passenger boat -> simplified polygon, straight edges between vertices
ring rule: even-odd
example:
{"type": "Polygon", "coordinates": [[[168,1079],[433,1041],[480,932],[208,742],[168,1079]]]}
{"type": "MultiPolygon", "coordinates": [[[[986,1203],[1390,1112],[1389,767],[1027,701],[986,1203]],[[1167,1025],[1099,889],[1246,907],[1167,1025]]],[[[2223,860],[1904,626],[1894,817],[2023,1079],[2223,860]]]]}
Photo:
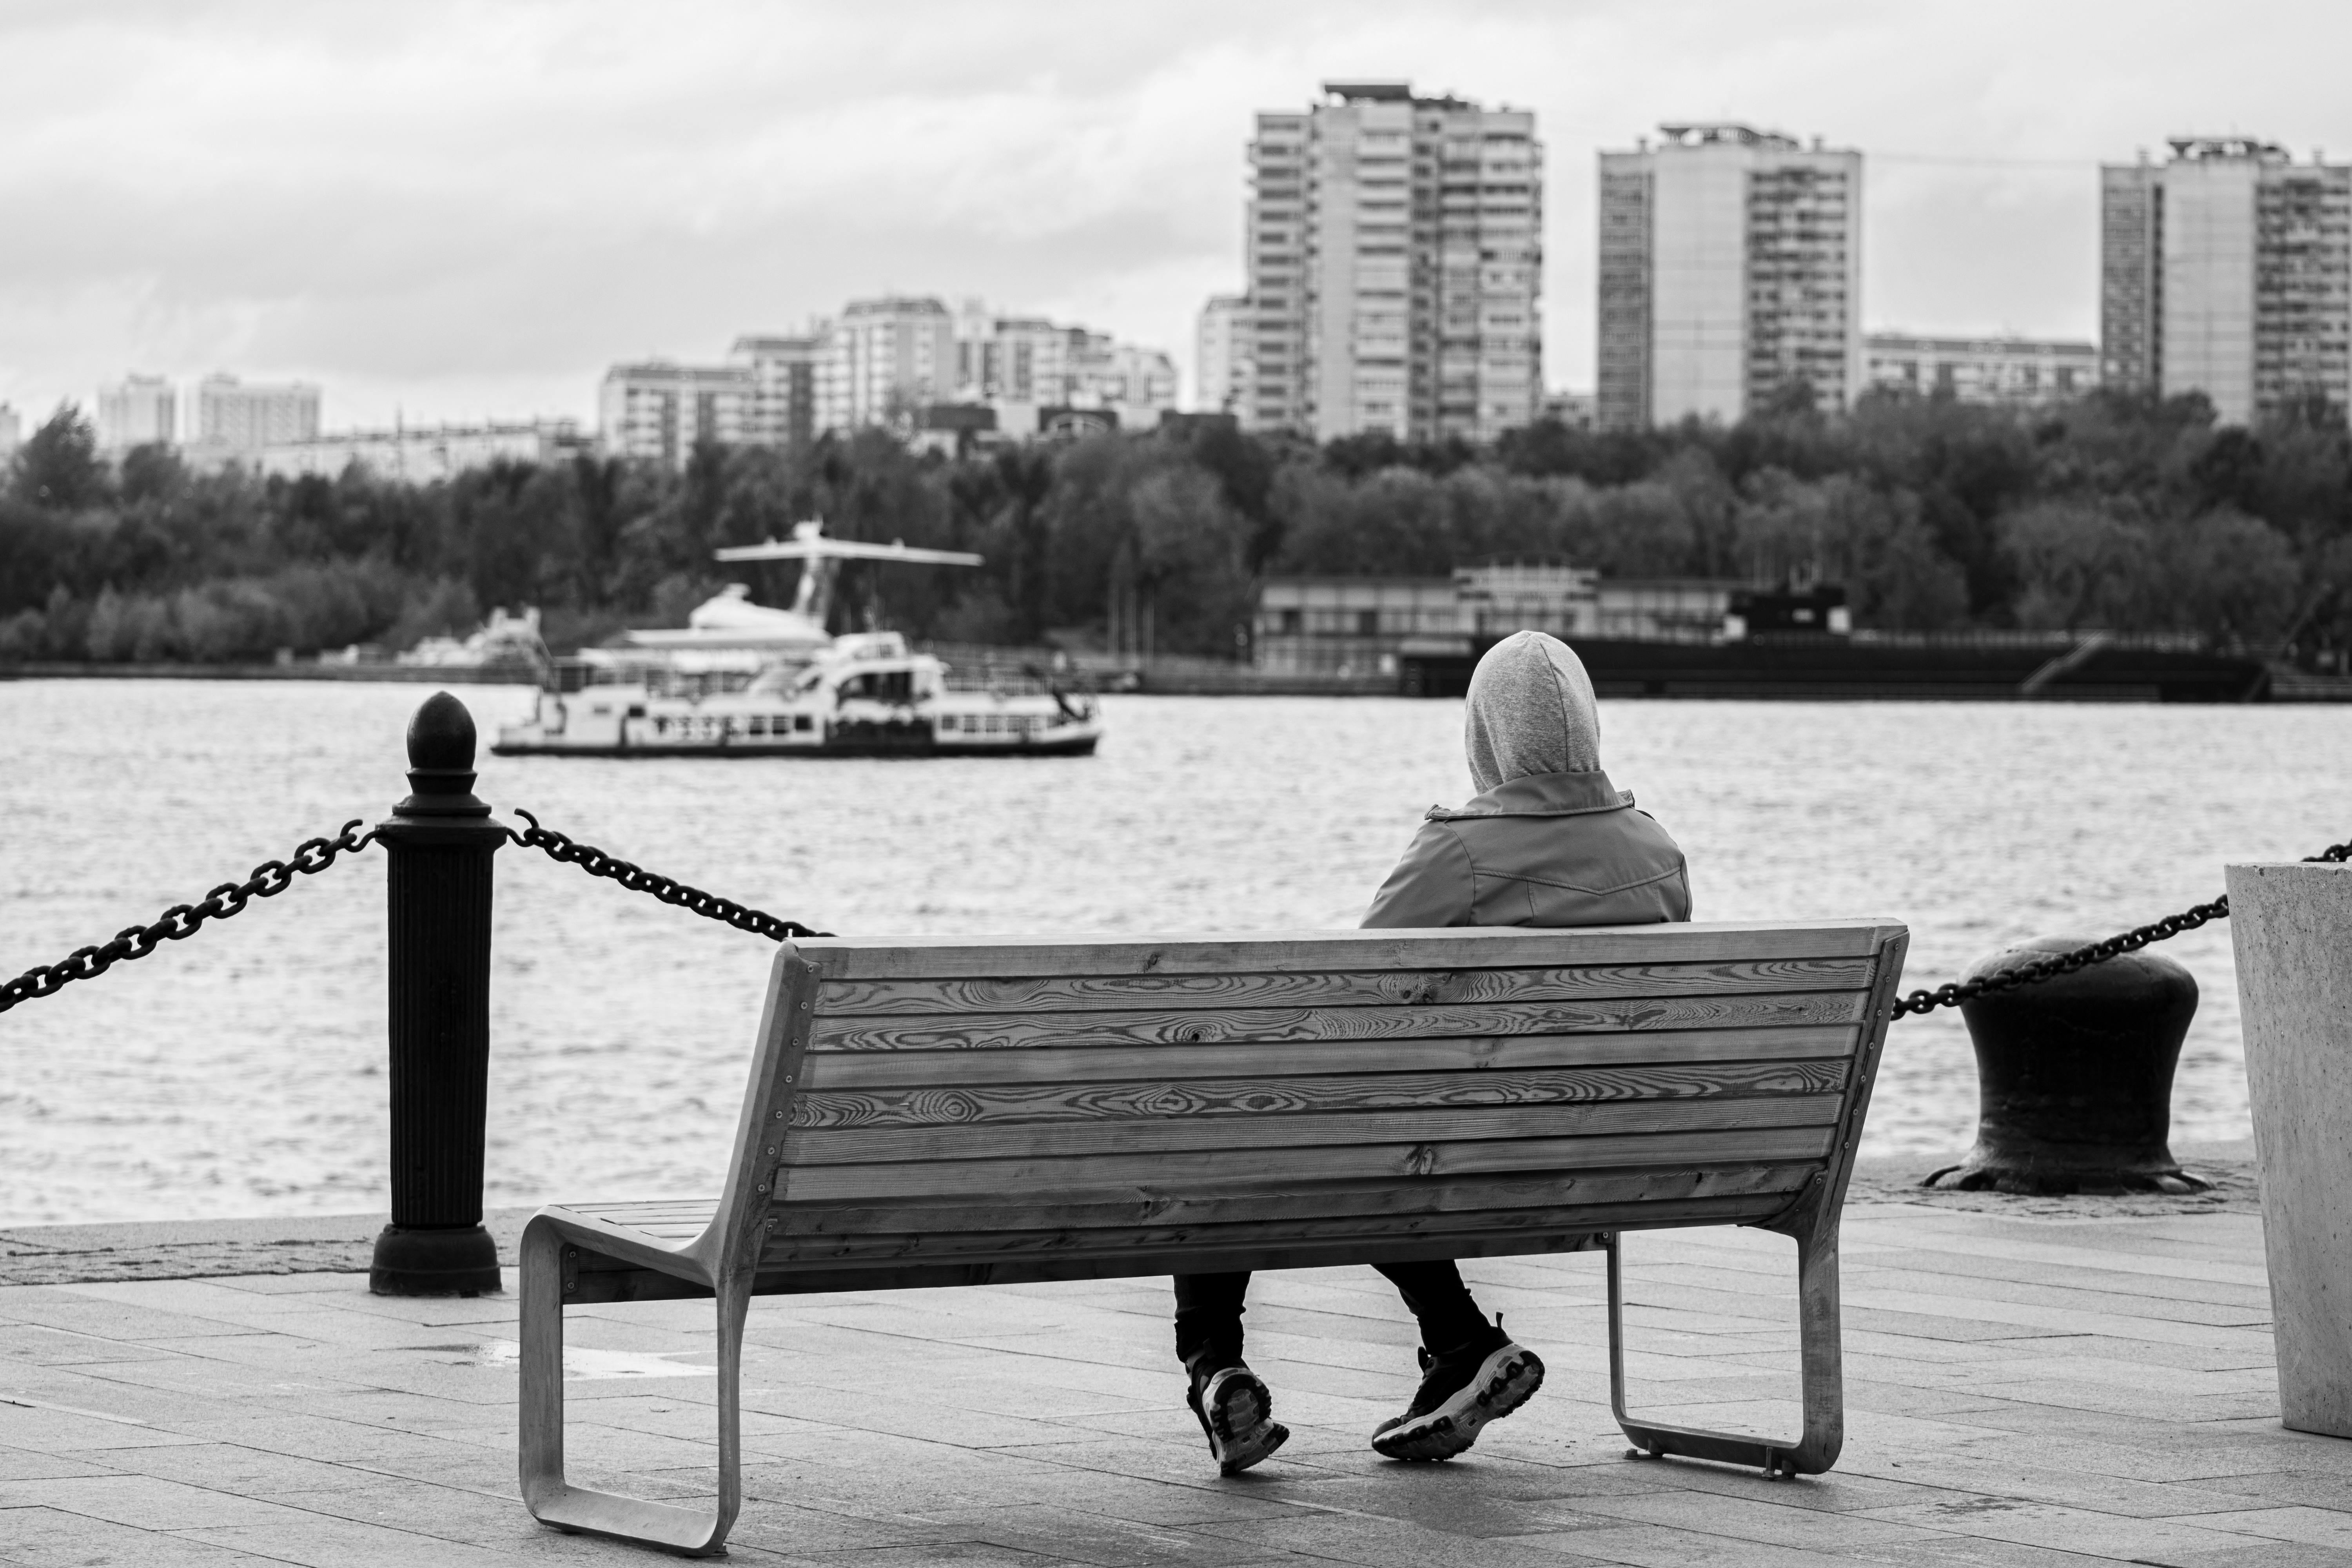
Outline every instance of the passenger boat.
{"type": "Polygon", "coordinates": [[[1053,673],[1034,667],[961,668],[909,648],[898,632],[877,631],[832,637],[823,630],[838,562],[848,559],[938,564],[979,564],[978,555],[827,539],[817,522],[803,522],[792,540],[719,551],[721,561],[802,561],[802,582],[789,611],[755,605],[740,584],[696,609],[684,630],[640,631],[574,658],[545,660],[546,674],[530,718],[500,728],[493,754],[600,756],[1085,755],[1093,752],[1103,731],[1098,705],[1092,693],[1065,687],[1053,673]]]}

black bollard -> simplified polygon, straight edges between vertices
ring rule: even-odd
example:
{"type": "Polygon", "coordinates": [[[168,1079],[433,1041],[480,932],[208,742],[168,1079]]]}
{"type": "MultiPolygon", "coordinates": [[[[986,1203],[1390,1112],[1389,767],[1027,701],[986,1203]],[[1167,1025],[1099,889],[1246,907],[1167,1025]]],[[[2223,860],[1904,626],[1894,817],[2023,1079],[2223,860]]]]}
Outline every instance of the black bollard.
{"type": "Polygon", "coordinates": [[[420,705],[406,731],[411,792],[376,832],[388,855],[389,1057],[392,1219],[375,1242],[369,1287],[377,1295],[471,1295],[501,1289],[495,1243],[481,1225],[488,1045],[488,999],[494,856],[508,834],[473,794],[476,730],[466,706],[444,690],[420,705]]]}
{"type": "MultiPolygon", "coordinates": [[[[1922,1184],[2055,1195],[2088,1191],[2200,1191],[2210,1184],[2183,1172],[2168,1148],[2170,1095],[2180,1047],[2199,1000],[2196,980],[2182,965],[2143,950],[2124,954],[2052,979],[1979,995],[1960,1005],[1979,1067],[1980,1114],[1977,1140],[1964,1164],[1932,1173],[1922,1184]]],[[[2021,966],[2090,944],[2095,938],[2043,938],[1979,959],[1963,980],[2021,966]]]]}

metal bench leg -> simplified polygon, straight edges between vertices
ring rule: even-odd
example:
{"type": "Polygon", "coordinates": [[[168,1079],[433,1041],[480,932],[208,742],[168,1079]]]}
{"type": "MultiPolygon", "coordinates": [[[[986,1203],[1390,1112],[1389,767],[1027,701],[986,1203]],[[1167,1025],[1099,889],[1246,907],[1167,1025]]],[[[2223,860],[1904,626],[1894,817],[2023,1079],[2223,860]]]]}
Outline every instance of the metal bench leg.
{"type": "Polygon", "coordinates": [[[726,1537],[740,1510],[740,1356],[751,1282],[749,1278],[718,1294],[718,1421],[719,1484],[715,1507],[690,1507],[637,1500],[572,1486],[565,1482],[563,1441],[562,1237],[554,1226],[533,1221],[521,1242],[520,1479],[523,1499],[535,1519],[564,1531],[598,1534],[652,1545],[691,1556],[723,1555],[726,1537]]]}
{"type": "Polygon", "coordinates": [[[1636,1421],[1627,1413],[1623,1343],[1622,1269],[1619,1236],[1606,1237],[1612,1411],[1635,1448],[1631,1457],[1655,1458],[1674,1455],[1759,1467],[1775,1478],[1825,1472],[1834,1465],[1843,1446],[1843,1392],[1836,1226],[1833,1220],[1824,1226],[1797,1234],[1799,1280],[1803,1434],[1794,1444],[1775,1443],[1751,1437],[1636,1421]]]}

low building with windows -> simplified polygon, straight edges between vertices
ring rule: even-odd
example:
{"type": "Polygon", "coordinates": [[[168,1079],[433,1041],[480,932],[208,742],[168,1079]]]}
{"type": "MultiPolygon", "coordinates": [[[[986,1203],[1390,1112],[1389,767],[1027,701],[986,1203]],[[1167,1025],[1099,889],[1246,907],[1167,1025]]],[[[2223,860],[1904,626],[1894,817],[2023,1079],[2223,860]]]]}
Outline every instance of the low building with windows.
{"type": "Polygon", "coordinates": [[[1723,638],[1735,595],[1751,587],[1742,579],[1605,579],[1594,571],[1558,563],[1493,562],[1459,567],[1445,578],[1298,577],[1268,579],[1262,586],[1253,640],[1254,662],[1267,673],[1286,675],[1367,675],[1397,673],[1401,658],[1468,658],[1481,647],[1518,630],[1538,630],[1567,639],[1613,639],[1706,643],[1723,638]]]}
{"type": "Polygon", "coordinates": [[[1873,389],[1927,397],[1944,397],[1963,403],[2013,406],[2038,406],[2068,400],[2090,391],[2099,381],[2098,350],[2093,342],[2016,338],[1949,338],[1884,332],[1869,334],[1864,341],[1865,383],[1873,389]]]}
{"type": "Polygon", "coordinates": [[[545,464],[590,451],[593,446],[572,419],[467,426],[402,426],[391,430],[343,432],[264,447],[257,466],[266,476],[335,478],[354,466],[376,478],[414,484],[431,483],[501,461],[545,464]]]}

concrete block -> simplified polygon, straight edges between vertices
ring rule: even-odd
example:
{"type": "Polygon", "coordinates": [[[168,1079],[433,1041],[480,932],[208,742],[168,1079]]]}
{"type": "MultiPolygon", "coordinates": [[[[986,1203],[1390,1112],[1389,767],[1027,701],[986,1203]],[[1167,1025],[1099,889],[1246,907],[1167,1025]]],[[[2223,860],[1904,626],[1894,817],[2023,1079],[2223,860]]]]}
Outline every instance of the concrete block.
{"type": "Polygon", "coordinates": [[[2230,866],[2227,879],[2263,1207],[2284,1424],[2293,1429],[2352,1438],[2352,865],[2296,863],[2230,866]]]}

